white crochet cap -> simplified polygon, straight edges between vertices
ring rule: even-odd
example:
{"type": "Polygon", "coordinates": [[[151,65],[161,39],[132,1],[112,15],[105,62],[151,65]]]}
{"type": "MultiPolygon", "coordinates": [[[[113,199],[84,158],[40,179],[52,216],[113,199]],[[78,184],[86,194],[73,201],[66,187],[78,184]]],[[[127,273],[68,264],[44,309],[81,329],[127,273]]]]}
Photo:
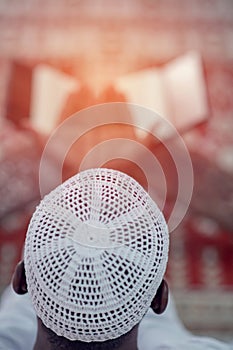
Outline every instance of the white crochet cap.
{"type": "Polygon", "coordinates": [[[114,170],[99,168],[84,171],[74,176],[55,189],[43,199],[37,208],[32,218],[28,229],[25,246],[25,266],[28,289],[32,302],[38,316],[44,324],[58,335],[63,336],[71,340],[78,340],[86,342],[103,341],[116,338],[130,331],[142,318],[148,309],[164,275],[167,263],[169,239],[166,222],[160,210],[144,189],[132,178],[121,172],[114,170]]]}

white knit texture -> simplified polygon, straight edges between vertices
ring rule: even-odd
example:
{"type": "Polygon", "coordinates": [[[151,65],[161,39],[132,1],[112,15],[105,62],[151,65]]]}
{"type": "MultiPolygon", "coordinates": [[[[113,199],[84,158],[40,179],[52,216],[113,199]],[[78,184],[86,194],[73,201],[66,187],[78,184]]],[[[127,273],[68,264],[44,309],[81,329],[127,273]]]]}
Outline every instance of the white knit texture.
{"type": "Polygon", "coordinates": [[[58,335],[63,336],[71,340],[78,340],[86,342],[97,341],[103,341],[116,338],[128,332],[140,321],[147,310],[162,280],[167,265],[169,239],[167,226],[162,213],[147,193],[134,179],[119,171],[101,168],[87,170],[75,175],[54,190],[41,201],[32,218],[28,229],[25,246],[25,265],[28,290],[34,307],[38,316],[47,327],[51,329],[58,335]]]}

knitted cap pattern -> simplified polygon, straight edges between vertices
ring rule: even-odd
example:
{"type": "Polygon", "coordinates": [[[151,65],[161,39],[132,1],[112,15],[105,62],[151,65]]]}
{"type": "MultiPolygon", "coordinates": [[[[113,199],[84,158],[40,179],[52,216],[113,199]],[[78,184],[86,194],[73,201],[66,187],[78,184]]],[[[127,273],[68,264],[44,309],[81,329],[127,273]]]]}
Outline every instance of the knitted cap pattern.
{"type": "Polygon", "coordinates": [[[46,326],[59,335],[72,340],[78,340],[86,342],[103,341],[116,338],[130,331],[142,318],[148,309],[165,273],[168,256],[169,237],[166,222],[160,210],[148,194],[134,179],[123,173],[115,170],[99,168],[86,170],[74,176],[56,188],[41,201],[31,219],[26,237],[24,258],[28,291],[33,305],[38,316],[46,326]]]}

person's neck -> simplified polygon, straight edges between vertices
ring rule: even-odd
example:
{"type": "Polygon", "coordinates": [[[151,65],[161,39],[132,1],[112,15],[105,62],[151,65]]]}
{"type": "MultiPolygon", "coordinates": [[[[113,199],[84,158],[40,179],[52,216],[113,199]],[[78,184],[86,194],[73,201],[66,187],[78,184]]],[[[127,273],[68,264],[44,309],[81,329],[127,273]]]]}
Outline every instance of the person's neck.
{"type": "Polygon", "coordinates": [[[136,326],[131,332],[129,336],[126,339],[119,349],[120,350],[138,350],[137,344],[138,330],[138,326],[136,326]]]}
{"type": "Polygon", "coordinates": [[[40,350],[44,349],[48,350],[52,350],[46,335],[43,329],[42,323],[40,319],[38,317],[37,319],[37,335],[35,344],[33,348],[33,350],[40,350]]]}

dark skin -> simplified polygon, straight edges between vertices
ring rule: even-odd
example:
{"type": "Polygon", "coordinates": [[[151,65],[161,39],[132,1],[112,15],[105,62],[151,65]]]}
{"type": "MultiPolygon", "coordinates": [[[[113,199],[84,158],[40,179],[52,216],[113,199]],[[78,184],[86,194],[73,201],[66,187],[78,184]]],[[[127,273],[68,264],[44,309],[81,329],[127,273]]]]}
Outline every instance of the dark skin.
{"type": "MultiPolygon", "coordinates": [[[[151,303],[151,307],[156,314],[160,314],[164,312],[167,306],[168,300],[168,287],[167,282],[163,279],[151,303]]],[[[16,293],[22,295],[27,293],[27,286],[24,266],[24,262],[22,260],[16,267],[13,277],[12,282],[13,288],[16,293]]],[[[38,317],[38,329],[36,343],[35,342],[34,350],[46,349],[51,350],[51,345],[47,339],[47,335],[44,331],[44,327],[42,327],[42,322],[38,317]]],[[[126,342],[123,343],[119,350],[137,350],[137,339],[138,329],[139,323],[132,330],[127,338],[126,342]]]]}

